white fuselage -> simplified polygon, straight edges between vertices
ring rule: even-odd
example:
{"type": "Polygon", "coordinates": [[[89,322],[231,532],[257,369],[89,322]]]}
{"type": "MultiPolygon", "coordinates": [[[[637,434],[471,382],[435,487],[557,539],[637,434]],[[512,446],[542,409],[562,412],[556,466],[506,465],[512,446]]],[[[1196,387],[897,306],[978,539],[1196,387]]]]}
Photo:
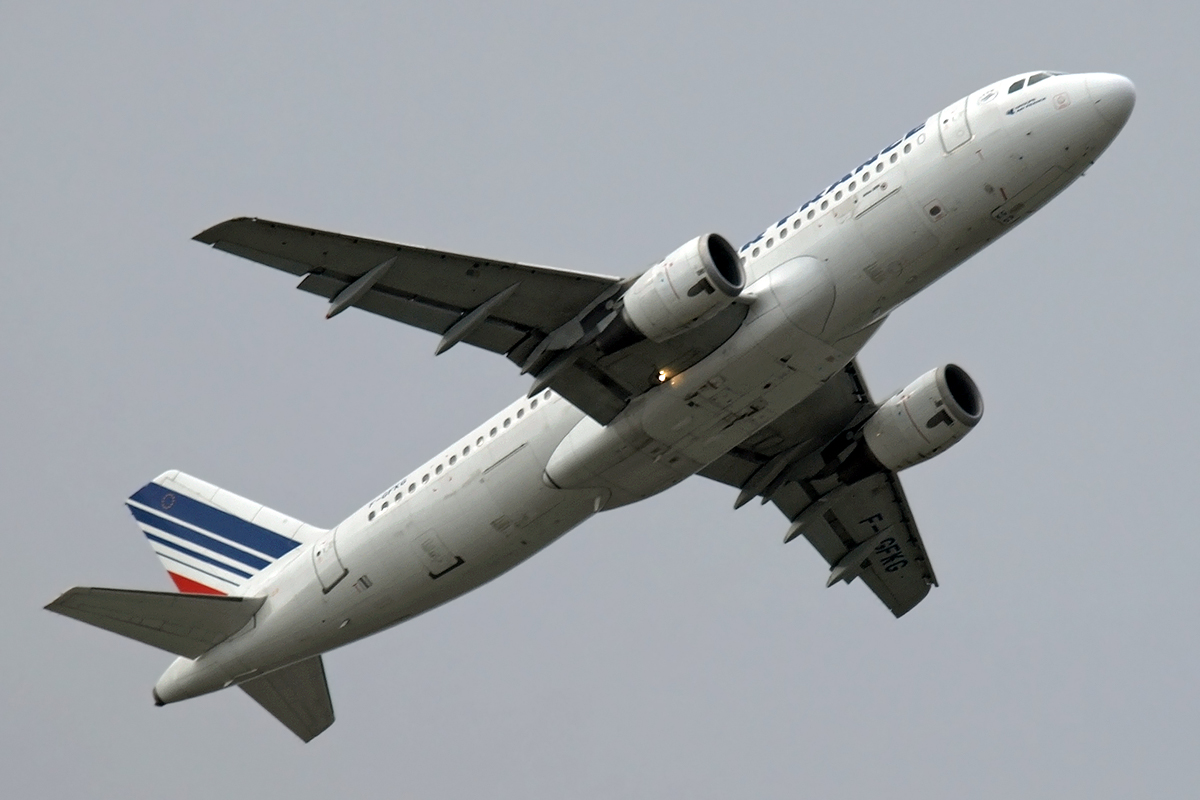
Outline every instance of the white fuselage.
{"type": "Polygon", "coordinates": [[[732,337],[703,360],[638,397],[605,427],[550,391],[518,400],[348,517],[315,546],[297,548],[257,575],[242,593],[267,599],[248,628],[196,659],[179,658],[159,680],[155,696],[168,703],[237,683],[377,632],[474,589],[529,557],[596,512],[649,497],[689,477],[798,403],[849,362],[893,309],[1002,234],[1077,178],[1111,142],[1127,115],[1128,82],[1114,75],[1057,75],[1010,93],[1015,78],[992,84],[949,106],[744,247],[746,320],[732,337]]]}

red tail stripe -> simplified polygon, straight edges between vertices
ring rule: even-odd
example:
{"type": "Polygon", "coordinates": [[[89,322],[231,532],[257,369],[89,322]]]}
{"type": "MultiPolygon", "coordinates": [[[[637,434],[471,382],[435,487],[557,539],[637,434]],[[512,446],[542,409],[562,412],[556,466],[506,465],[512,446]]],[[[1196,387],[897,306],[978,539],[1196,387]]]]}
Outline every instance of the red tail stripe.
{"type": "Polygon", "coordinates": [[[198,582],[172,572],[168,571],[169,575],[181,593],[219,595],[224,596],[226,593],[198,582]]]}

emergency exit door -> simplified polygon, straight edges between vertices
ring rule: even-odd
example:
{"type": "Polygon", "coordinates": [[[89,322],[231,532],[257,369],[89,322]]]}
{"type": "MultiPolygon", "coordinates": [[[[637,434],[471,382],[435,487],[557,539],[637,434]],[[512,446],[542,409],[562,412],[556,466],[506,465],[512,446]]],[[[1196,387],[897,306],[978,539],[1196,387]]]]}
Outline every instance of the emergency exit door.
{"type": "Polygon", "coordinates": [[[949,153],[967,143],[971,137],[971,133],[967,116],[967,98],[948,107],[938,116],[939,124],[939,130],[944,151],[949,153]]]}
{"type": "Polygon", "coordinates": [[[341,562],[336,550],[336,537],[337,529],[335,528],[322,536],[315,544],[313,550],[313,559],[314,567],[324,593],[327,593],[348,574],[348,570],[341,562]]]}

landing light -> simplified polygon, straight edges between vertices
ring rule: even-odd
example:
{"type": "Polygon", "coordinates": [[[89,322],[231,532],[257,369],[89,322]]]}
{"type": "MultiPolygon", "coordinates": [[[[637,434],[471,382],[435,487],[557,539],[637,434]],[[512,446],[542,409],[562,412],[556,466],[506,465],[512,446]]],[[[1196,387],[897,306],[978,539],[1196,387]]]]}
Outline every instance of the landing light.
{"type": "Polygon", "coordinates": [[[670,377],[666,370],[659,370],[657,374],[657,380],[659,383],[663,383],[667,381],[670,377]]]}

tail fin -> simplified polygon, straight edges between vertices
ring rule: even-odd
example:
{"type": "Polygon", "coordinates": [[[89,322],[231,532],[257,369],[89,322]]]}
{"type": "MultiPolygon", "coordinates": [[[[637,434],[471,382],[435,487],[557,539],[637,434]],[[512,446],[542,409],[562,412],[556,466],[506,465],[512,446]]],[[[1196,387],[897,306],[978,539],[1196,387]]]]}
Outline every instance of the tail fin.
{"type": "Polygon", "coordinates": [[[192,594],[241,595],[241,587],[263,569],[300,545],[315,541],[324,531],[178,471],[168,471],[133,494],[125,503],[180,592],[192,594]]]}

